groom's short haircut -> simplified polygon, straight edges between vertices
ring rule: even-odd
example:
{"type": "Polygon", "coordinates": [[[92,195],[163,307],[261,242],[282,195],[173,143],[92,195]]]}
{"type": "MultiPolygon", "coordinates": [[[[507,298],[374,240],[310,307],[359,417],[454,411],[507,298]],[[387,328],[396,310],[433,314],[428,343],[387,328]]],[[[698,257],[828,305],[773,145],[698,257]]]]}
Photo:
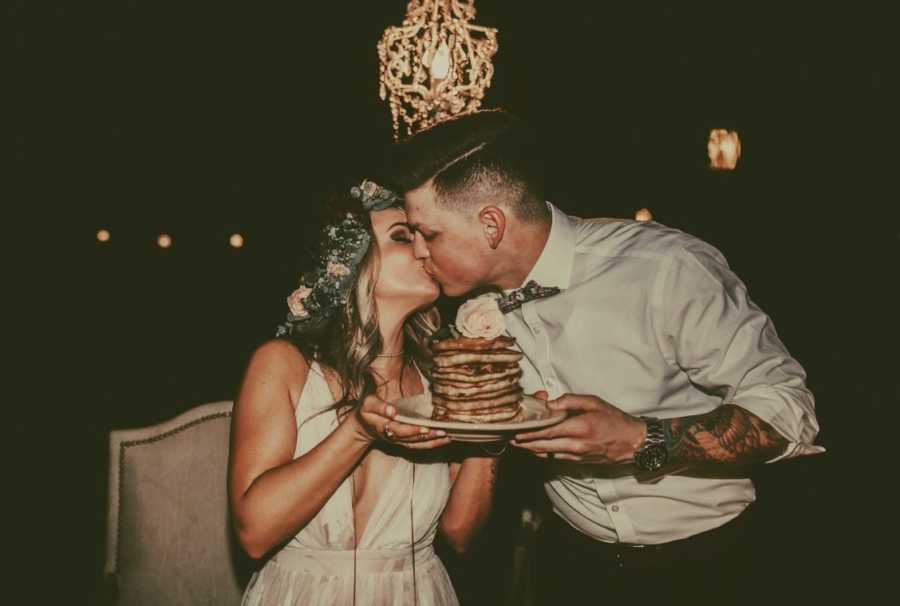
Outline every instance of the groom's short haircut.
{"type": "Polygon", "coordinates": [[[503,110],[483,110],[445,121],[419,133],[394,147],[391,160],[394,186],[404,192],[415,189],[431,181],[437,202],[444,207],[463,212],[475,207],[488,197],[504,203],[523,221],[549,221],[549,211],[545,203],[543,172],[538,143],[534,133],[519,120],[503,110]]]}

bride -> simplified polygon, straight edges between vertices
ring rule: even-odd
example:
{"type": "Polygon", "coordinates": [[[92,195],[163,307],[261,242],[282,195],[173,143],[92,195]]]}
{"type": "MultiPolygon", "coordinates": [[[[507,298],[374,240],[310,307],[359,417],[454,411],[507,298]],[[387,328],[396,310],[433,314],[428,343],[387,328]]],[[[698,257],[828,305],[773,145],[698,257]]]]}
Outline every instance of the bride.
{"type": "Polygon", "coordinates": [[[497,459],[474,457],[448,463],[436,449],[450,442],[443,432],[395,422],[396,408],[388,403],[428,389],[422,371],[429,363],[427,340],[440,324],[434,304],[440,289],[413,253],[413,237],[395,194],[366,180],[349,197],[330,202],[316,269],[302,278],[300,287],[288,298],[290,313],[277,338],[258,347],[248,364],[233,414],[229,468],[229,494],[233,523],[241,545],[253,559],[269,558],[251,579],[242,602],[247,606],[362,604],[456,605],[458,601],[444,567],[431,546],[439,529],[452,549],[462,552],[489,515],[497,459]]]}

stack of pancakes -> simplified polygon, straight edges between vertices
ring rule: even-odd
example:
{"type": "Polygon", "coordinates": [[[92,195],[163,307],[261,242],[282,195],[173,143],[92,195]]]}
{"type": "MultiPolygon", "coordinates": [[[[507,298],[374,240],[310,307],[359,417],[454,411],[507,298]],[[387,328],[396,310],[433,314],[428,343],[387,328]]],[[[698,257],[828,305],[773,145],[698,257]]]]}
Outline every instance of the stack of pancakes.
{"type": "Polygon", "coordinates": [[[503,335],[491,339],[462,337],[433,341],[431,345],[434,356],[431,387],[434,419],[475,423],[486,423],[510,420],[519,413],[524,392],[519,384],[521,373],[519,362],[523,354],[509,348],[515,344],[515,339],[503,335]]]}

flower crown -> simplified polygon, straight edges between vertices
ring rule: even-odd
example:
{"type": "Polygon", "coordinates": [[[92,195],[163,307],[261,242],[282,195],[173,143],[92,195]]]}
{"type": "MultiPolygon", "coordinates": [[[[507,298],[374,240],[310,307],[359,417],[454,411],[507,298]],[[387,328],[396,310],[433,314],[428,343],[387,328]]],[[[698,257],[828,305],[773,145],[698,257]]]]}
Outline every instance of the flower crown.
{"type": "MultiPolygon", "coordinates": [[[[314,329],[332,316],[335,311],[345,305],[352,287],[358,275],[359,265],[371,245],[371,233],[359,215],[349,212],[339,221],[326,225],[321,236],[323,242],[328,244],[314,270],[301,276],[299,287],[287,297],[289,312],[284,323],[277,326],[276,337],[295,335],[314,329]]],[[[380,211],[397,205],[402,200],[397,194],[369,180],[364,180],[359,186],[355,186],[349,191],[352,197],[359,200],[364,211],[380,211]]]]}

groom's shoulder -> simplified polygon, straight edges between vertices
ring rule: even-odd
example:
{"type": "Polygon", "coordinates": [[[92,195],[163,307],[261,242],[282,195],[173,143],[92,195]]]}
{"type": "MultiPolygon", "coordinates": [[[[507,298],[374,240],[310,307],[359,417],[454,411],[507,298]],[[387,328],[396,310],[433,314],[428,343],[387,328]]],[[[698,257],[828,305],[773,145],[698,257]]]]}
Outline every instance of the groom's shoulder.
{"type": "Polygon", "coordinates": [[[576,236],[576,253],[609,257],[630,257],[662,260],[670,257],[680,251],[691,249],[705,244],[698,238],[675,228],[651,221],[640,221],[616,218],[575,218],[576,236]]]}

